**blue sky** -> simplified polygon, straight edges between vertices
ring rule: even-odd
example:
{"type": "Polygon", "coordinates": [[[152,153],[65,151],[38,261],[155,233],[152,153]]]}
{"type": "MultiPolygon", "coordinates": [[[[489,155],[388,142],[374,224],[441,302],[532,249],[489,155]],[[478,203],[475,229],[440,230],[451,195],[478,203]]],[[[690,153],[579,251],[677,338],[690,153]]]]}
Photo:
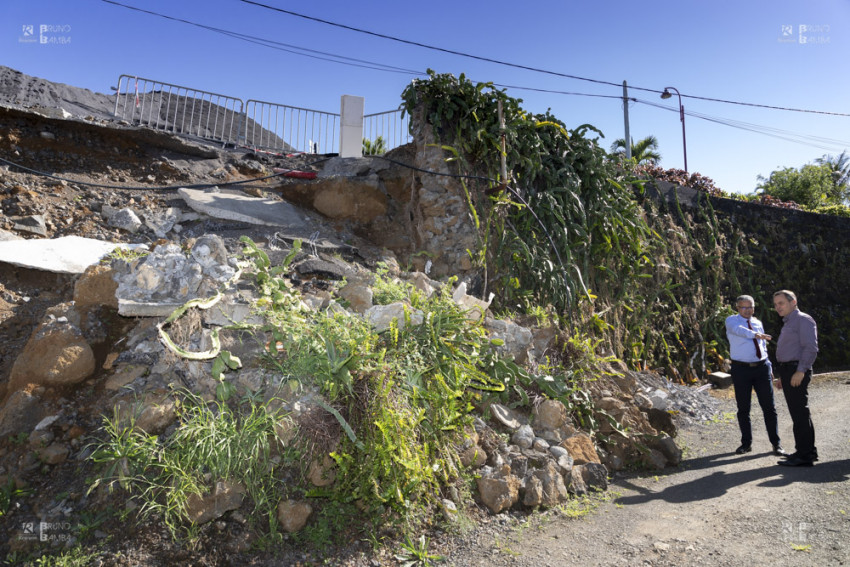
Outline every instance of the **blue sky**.
{"type": "MultiPolygon", "coordinates": [[[[850,116],[792,112],[688,98],[692,96],[850,115],[850,0],[765,0],[698,2],[656,0],[629,2],[530,1],[523,3],[492,0],[487,2],[434,0],[418,3],[378,0],[293,2],[285,0],[255,0],[265,4],[317,18],[454,51],[580,77],[658,91],[631,90],[630,125],[633,139],[652,134],[659,139],[663,167],[683,167],[682,132],[676,97],[661,101],[658,93],[670,85],[680,91],[687,114],[685,121],[689,171],[705,174],[727,191],[752,192],[758,177],[781,167],[798,167],[825,154],[850,150],[850,116]],[[716,121],[750,124],[792,141],[721,124],[716,121]]],[[[367,114],[398,108],[401,92],[415,75],[356,67],[268,48],[203,29],[96,0],[3,0],[0,5],[0,64],[39,77],[108,94],[122,73],[248,99],[256,99],[338,113],[342,94],[365,96],[367,114]],[[49,43],[26,42],[25,25],[34,25],[33,37],[43,35],[49,43]]],[[[316,50],[422,72],[429,67],[440,73],[466,74],[471,80],[574,93],[621,96],[623,88],[499,65],[393,41],[293,16],[236,0],[114,0],[121,3],[209,26],[316,50]]],[[[507,94],[523,99],[523,108],[536,113],[550,109],[571,128],[588,122],[603,131],[605,148],[624,131],[622,100],[509,89],[507,94]]]]}

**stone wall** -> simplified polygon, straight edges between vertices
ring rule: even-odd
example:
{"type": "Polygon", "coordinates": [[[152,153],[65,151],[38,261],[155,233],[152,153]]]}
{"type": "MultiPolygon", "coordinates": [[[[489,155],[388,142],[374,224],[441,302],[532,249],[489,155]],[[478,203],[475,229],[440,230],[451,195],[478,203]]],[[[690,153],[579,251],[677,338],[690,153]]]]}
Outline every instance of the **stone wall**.
{"type": "Polygon", "coordinates": [[[419,169],[440,174],[418,173],[414,179],[413,193],[415,197],[412,206],[415,239],[418,250],[423,251],[432,259],[435,277],[464,273],[471,269],[472,265],[467,250],[474,251],[476,247],[476,231],[462,184],[458,178],[451,176],[458,172],[445,160],[450,155],[437,144],[430,124],[421,118],[421,107],[412,117],[415,154],[414,165],[419,169]]]}
{"type": "Polygon", "coordinates": [[[414,141],[383,156],[369,156],[362,158],[333,158],[325,163],[316,180],[306,181],[288,179],[281,182],[280,192],[288,201],[316,210],[329,218],[344,222],[353,232],[393,251],[401,264],[425,273],[428,260],[427,274],[436,279],[453,275],[462,276],[473,268],[468,250],[474,251],[477,245],[476,231],[464,189],[454,165],[445,161],[452,155],[437,144],[430,126],[415,113],[412,119],[414,141]]]}
{"type": "MultiPolygon", "coordinates": [[[[731,283],[726,291],[730,304],[741,293],[752,295],[756,300],[758,317],[764,321],[768,333],[778,336],[782,323],[772,308],[772,293],[780,289],[790,289],[798,295],[798,308],[814,317],[818,325],[820,352],[814,369],[818,372],[850,368],[847,340],[850,335],[850,299],[846,290],[850,275],[850,219],[768,206],[725,198],[711,197],[707,193],[659,181],[647,187],[647,194],[664,203],[671,212],[683,211],[710,204],[721,223],[721,227],[741,232],[741,249],[752,258],[752,266],[736,266],[743,289],[732,289],[731,283]]],[[[683,217],[673,214],[682,223],[683,217]]]]}

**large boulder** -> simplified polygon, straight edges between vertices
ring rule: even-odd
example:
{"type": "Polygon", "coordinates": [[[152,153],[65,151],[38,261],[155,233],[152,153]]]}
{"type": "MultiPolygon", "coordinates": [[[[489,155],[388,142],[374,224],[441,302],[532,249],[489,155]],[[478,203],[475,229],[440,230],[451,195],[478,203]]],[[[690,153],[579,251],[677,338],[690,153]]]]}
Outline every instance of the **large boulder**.
{"type": "Polygon", "coordinates": [[[557,430],[568,423],[569,417],[567,410],[563,403],[557,400],[545,400],[533,409],[533,415],[534,417],[533,424],[536,429],[553,430],[557,430]]]}
{"type": "Polygon", "coordinates": [[[549,460],[545,467],[534,471],[526,479],[526,491],[524,497],[523,504],[530,507],[542,506],[547,507],[552,507],[567,499],[568,494],[563,477],[558,467],[553,461],[549,460]]]}
{"type": "Polygon", "coordinates": [[[49,309],[41,323],[35,330],[21,353],[16,360],[11,370],[9,392],[13,392],[24,388],[29,384],[57,387],[69,386],[82,382],[95,372],[95,356],[79,327],[79,317],[71,304],[65,303],[49,309]]]}
{"type": "Polygon", "coordinates": [[[607,490],[608,484],[608,472],[606,467],[599,463],[593,462],[578,466],[585,484],[588,488],[600,491],[603,491],[607,490]]]}
{"type": "Polygon", "coordinates": [[[369,172],[364,175],[350,174],[346,172],[333,172],[323,171],[319,178],[307,185],[302,186],[300,190],[295,188],[284,188],[284,195],[305,206],[310,207],[332,219],[349,220],[359,223],[369,223],[386,214],[388,209],[388,200],[386,195],[381,189],[381,184],[377,175],[369,172]]]}
{"type": "Polygon", "coordinates": [[[560,446],[566,449],[573,458],[576,465],[586,464],[590,462],[599,463],[601,462],[592,440],[586,433],[579,433],[561,442],[560,446]]]}
{"type": "Polygon", "coordinates": [[[492,513],[497,514],[512,507],[519,500],[519,495],[520,479],[511,473],[510,467],[506,465],[499,469],[477,479],[477,483],[480,496],[482,501],[492,513]]]}

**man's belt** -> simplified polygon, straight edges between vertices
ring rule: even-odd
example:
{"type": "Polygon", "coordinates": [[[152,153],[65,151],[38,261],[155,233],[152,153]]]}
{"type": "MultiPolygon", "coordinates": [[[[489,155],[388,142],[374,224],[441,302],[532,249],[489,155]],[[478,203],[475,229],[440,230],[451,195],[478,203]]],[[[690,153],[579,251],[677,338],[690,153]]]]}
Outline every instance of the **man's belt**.
{"type": "Polygon", "coordinates": [[[780,362],[782,361],[777,362],[778,366],[798,366],[799,362],[800,361],[795,360],[793,361],[780,362]]]}
{"type": "Polygon", "coordinates": [[[744,362],[732,360],[731,363],[734,365],[746,366],[751,367],[757,367],[761,366],[765,364],[767,359],[764,359],[757,362],[744,362]]]}

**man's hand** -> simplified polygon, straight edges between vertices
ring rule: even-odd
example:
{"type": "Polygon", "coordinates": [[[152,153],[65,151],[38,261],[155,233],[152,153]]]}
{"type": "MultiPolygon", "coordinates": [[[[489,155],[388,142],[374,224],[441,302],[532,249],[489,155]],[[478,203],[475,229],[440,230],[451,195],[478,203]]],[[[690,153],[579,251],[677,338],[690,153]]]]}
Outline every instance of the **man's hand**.
{"type": "Polygon", "coordinates": [[[756,333],[755,338],[763,340],[770,341],[772,338],[772,336],[767,334],[761,333],[756,333]]]}
{"type": "Polygon", "coordinates": [[[780,379],[778,378],[773,377],[772,379],[774,388],[777,390],[782,390],[782,384],[780,379]]]}
{"type": "Polygon", "coordinates": [[[790,381],[790,385],[793,387],[799,387],[802,382],[805,375],[805,372],[796,371],[793,375],[790,381]]]}

